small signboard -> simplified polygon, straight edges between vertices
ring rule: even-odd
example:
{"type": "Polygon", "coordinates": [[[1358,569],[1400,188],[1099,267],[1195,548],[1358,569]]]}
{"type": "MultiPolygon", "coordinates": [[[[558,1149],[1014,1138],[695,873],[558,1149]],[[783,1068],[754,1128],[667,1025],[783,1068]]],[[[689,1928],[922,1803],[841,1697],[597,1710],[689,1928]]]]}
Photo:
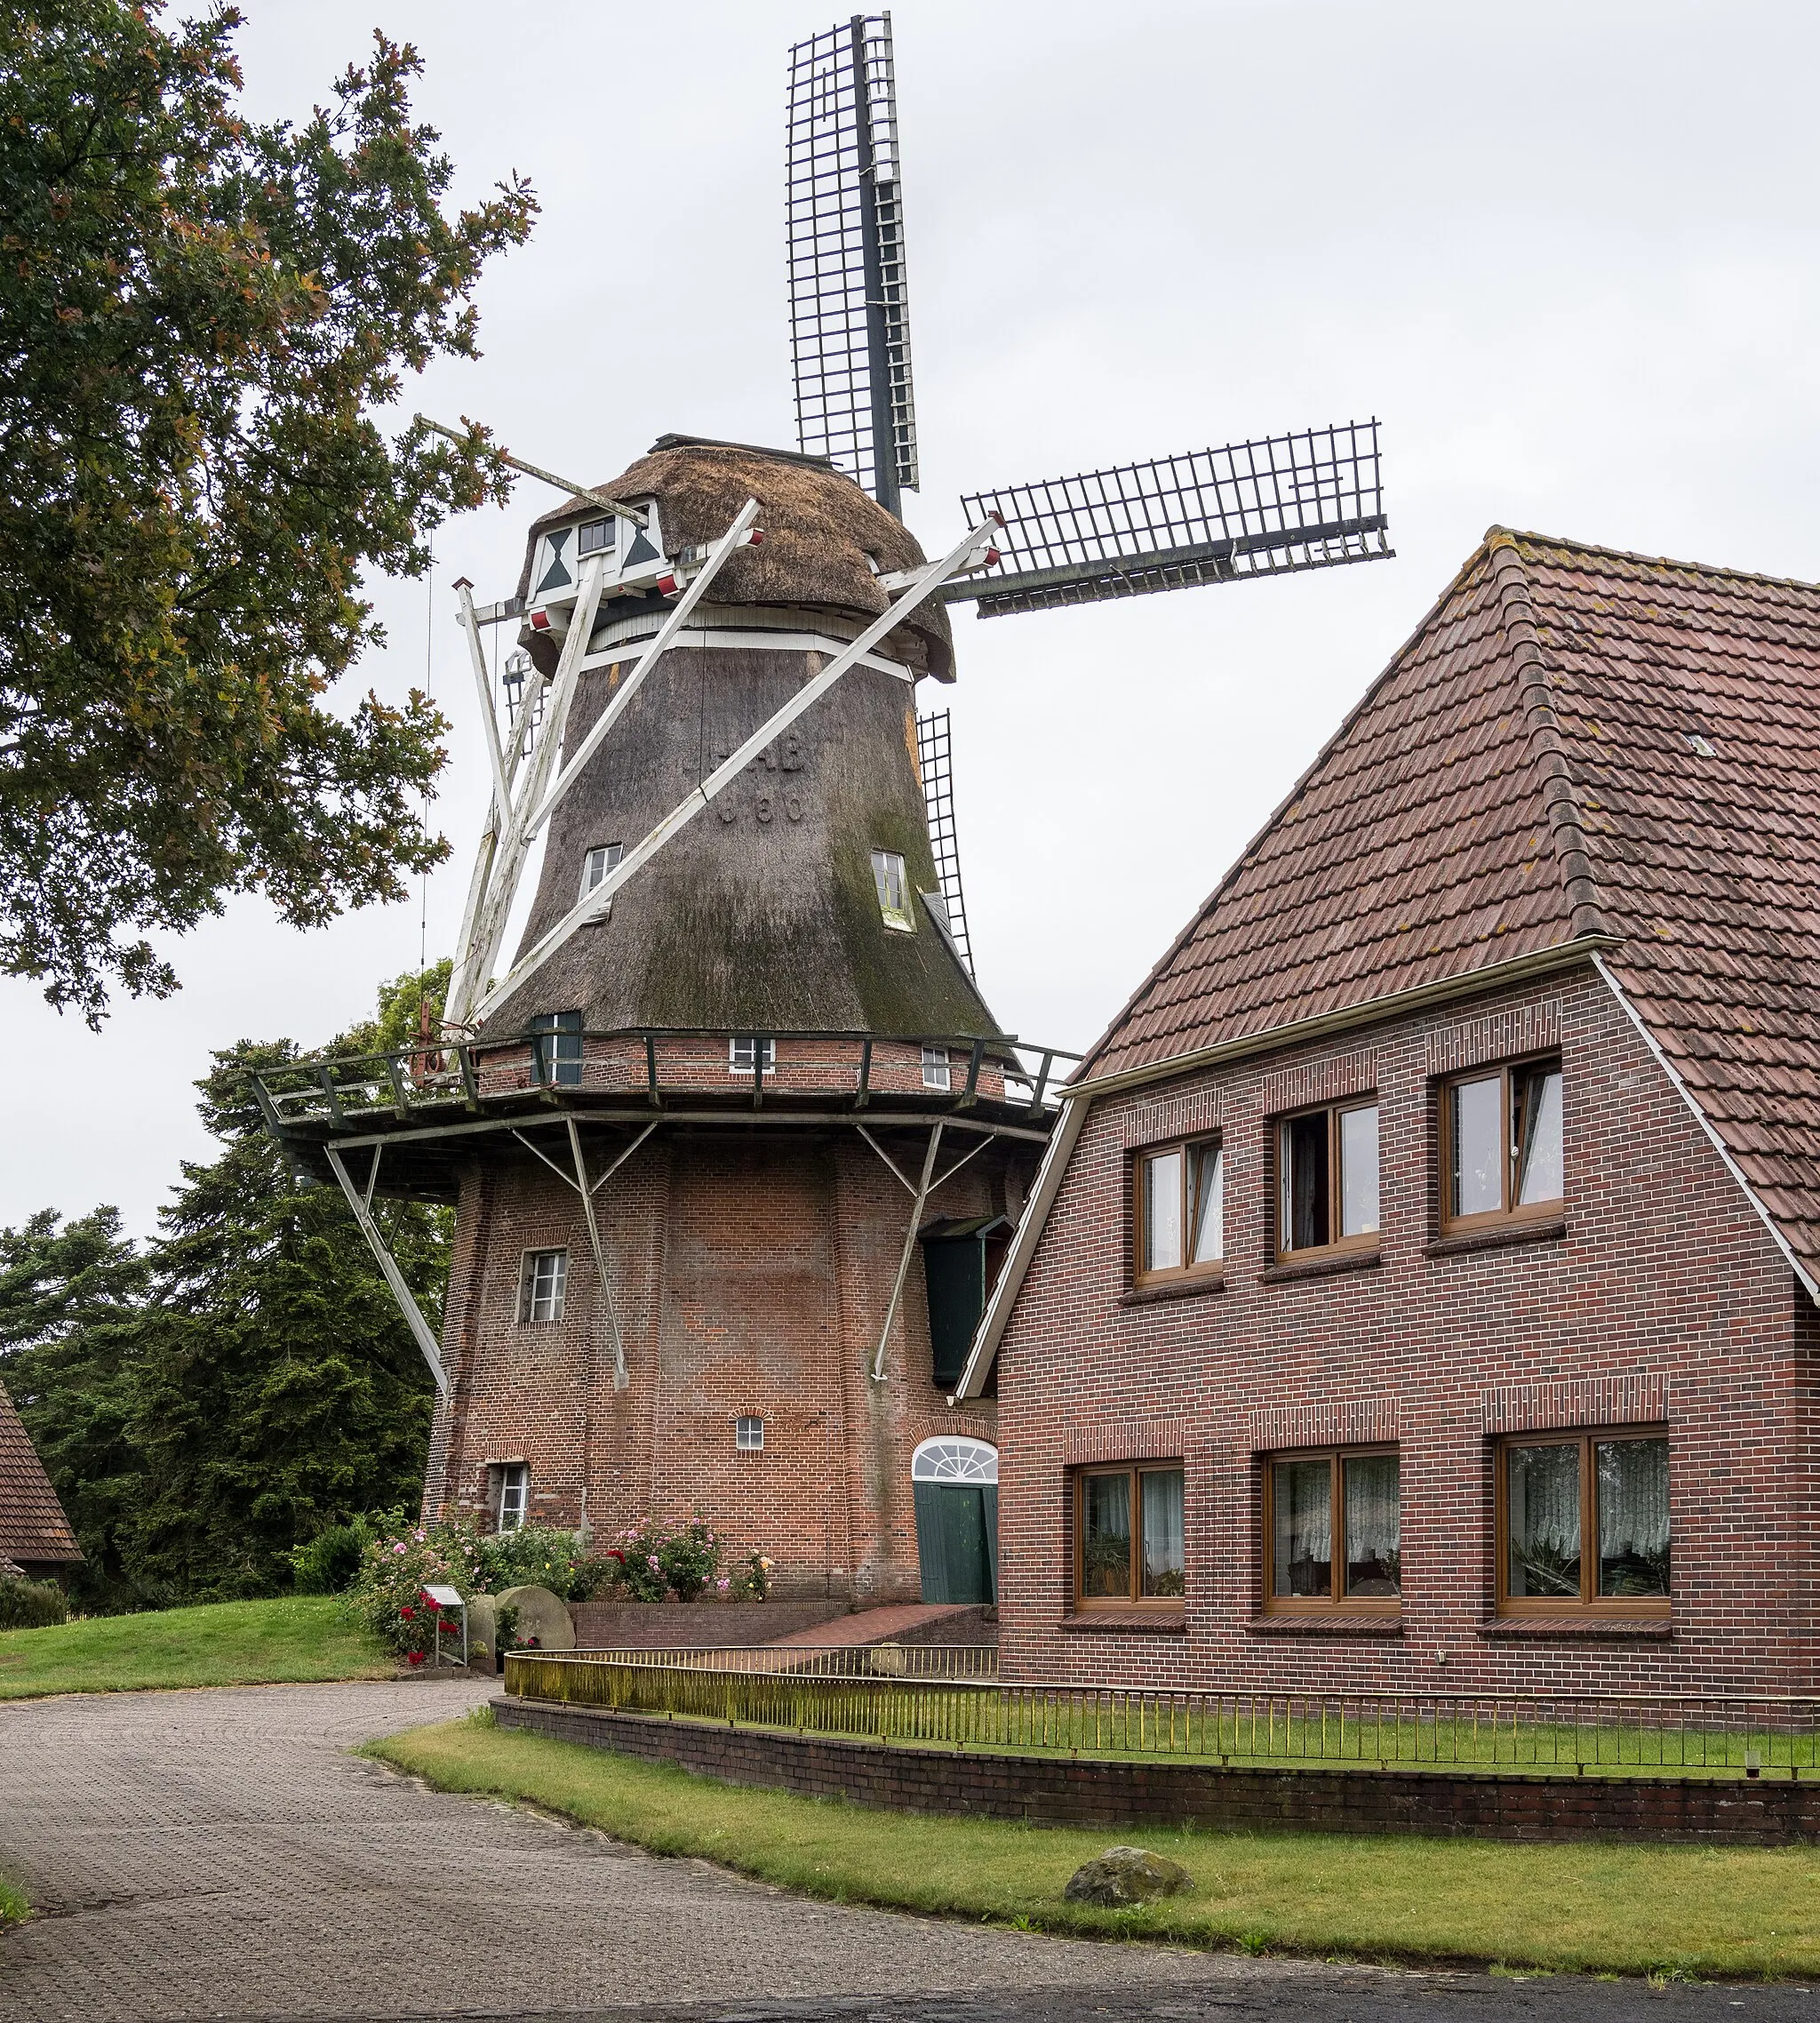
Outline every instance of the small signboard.
{"type": "Polygon", "coordinates": [[[426,1585],[421,1591],[425,1598],[435,1606],[436,1613],[435,1651],[435,1662],[439,1665],[443,1662],[442,1638],[443,1611],[459,1611],[461,1627],[459,1651],[451,1651],[451,1661],[467,1666],[468,1644],[467,1603],[457,1589],[449,1585],[426,1585]]]}

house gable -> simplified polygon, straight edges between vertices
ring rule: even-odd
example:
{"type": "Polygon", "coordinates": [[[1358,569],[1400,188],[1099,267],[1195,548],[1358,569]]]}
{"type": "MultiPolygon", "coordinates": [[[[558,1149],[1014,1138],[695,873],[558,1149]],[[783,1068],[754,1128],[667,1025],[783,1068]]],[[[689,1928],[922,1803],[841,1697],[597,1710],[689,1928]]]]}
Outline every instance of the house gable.
{"type": "Polygon", "coordinates": [[[28,1567],[79,1562],[84,1555],[56,1495],[4,1385],[0,1385],[0,1556],[28,1567]]]}

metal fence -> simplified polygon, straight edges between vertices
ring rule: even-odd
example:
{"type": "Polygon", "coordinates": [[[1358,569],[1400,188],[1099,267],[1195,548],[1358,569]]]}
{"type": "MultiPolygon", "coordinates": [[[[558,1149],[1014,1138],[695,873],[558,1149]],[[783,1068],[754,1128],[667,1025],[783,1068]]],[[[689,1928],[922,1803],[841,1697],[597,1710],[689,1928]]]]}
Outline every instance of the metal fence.
{"type": "Polygon", "coordinates": [[[1611,1773],[1648,1772],[1790,1779],[1820,1772],[1820,1700],[1792,1698],[1637,1698],[1164,1691],[994,1680],[990,1652],[938,1647],[834,1651],[770,1648],[739,1651],[515,1654],[507,1660],[507,1692],[524,1698],[717,1723],[918,1745],[1074,1757],[1162,1758],[1226,1766],[1304,1766],[1611,1773]]]}

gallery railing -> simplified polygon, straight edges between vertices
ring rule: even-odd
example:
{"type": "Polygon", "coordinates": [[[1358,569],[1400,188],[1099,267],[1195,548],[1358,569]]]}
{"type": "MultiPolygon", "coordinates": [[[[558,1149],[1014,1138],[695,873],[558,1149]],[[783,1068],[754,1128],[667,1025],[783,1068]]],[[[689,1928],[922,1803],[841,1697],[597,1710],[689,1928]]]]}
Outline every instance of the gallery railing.
{"type": "Polygon", "coordinates": [[[914,1745],[1075,1756],[1164,1758],[1229,1766],[1278,1765],[1608,1773],[1656,1772],[1780,1779],[1820,1774],[1820,1700],[1789,1697],[1594,1697],[1169,1691],[998,1681],[991,1676],[993,1654],[935,1648],[817,1653],[774,1647],[754,1651],[528,1653],[507,1658],[505,1689],[512,1696],[644,1715],[914,1745]]]}

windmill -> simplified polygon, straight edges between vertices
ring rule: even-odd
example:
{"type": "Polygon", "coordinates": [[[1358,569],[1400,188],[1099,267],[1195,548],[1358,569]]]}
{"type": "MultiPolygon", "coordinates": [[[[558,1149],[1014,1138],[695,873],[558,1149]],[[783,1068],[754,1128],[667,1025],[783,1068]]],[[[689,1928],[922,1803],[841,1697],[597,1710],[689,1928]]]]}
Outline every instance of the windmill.
{"type": "Polygon", "coordinates": [[[948,1396],[1053,1120],[1058,1048],[1027,1046],[1000,1025],[975,984],[955,846],[947,712],[917,713],[918,684],[954,680],[950,605],[991,617],[1386,556],[1376,423],[1343,425],[968,495],[953,543],[931,561],[898,516],[918,476],[890,17],[858,17],[791,51],[787,151],[789,297],[799,441],[794,452],[670,435],[603,487],[507,459],[566,496],[531,528],[517,591],[484,606],[456,585],[487,749],[491,788],[436,1048],[262,1072],[253,1079],[269,1125],[299,1163],[341,1185],[440,1387],[426,1504],[572,1523],[716,1502],[729,1532],[801,1568],[825,1595],[989,1599],[995,1491],[993,1403],[948,1396]],[[402,1281],[371,1211],[386,1192],[458,1203],[458,1243],[441,1345],[402,1281]],[[487,641],[515,623],[517,650],[496,674],[487,641]],[[528,914],[510,956],[506,940],[534,869],[528,914]]]}

